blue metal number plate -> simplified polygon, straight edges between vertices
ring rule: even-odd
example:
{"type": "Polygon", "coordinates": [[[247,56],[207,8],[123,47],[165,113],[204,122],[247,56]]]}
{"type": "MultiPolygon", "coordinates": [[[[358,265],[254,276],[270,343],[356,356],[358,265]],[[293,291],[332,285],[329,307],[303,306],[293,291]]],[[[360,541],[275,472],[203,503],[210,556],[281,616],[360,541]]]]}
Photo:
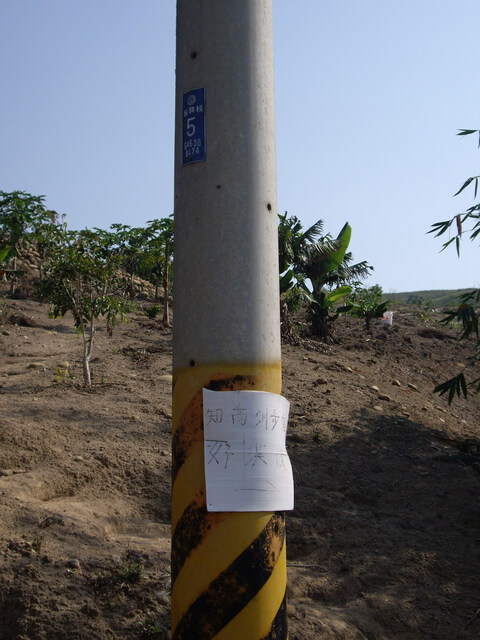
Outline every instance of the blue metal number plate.
{"type": "Polygon", "coordinates": [[[186,165],[193,162],[204,161],[206,157],[205,118],[205,88],[200,88],[189,91],[183,95],[182,126],[182,165],[186,165]]]}

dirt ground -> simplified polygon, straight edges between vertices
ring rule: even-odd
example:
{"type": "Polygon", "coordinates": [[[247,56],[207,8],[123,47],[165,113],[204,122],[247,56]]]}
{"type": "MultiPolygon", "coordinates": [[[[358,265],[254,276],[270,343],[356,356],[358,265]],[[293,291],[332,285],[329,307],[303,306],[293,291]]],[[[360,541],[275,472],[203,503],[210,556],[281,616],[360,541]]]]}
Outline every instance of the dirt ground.
{"type": "MultiPolygon", "coordinates": [[[[358,319],[339,319],[337,343],[327,345],[313,341],[283,346],[284,394],[292,403],[287,443],[295,475],[295,510],[286,515],[290,640],[472,640],[480,637],[480,450],[478,444],[480,395],[451,405],[432,394],[433,385],[467,366],[471,346],[457,342],[431,319],[424,323],[411,309],[396,310],[392,327],[376,324],[369,336],[358,319]]],[[[32,300],[11,300],[0,292],[0,640],[127,640],[145,637],[168,638],[169,617],[171,333],[139,310],[110,337],[100,324],[93,353],[93,390],[81,387],[81,344],[68,317],[49,320],[46,307],[32,300]]]]}

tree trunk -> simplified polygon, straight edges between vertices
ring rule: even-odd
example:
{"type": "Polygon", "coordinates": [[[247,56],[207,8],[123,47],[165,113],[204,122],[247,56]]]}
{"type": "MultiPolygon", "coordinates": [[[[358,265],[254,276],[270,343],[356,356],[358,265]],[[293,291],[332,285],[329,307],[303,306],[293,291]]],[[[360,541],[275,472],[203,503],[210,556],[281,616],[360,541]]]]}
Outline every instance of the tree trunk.
{"type": "Polygon", "coordinates": [[[164,326],[170,326],[169,317],[169,303],[168,296],[169,282],[169,278],[168,261],[166,260],[163,277],[164,300],[163,317],[162,321],[164,326]]]}
{"type": "Polygon", "coordinates": [[[330,336],[330,325],[328,321],[328,310],[320,308],[316,305],[312,305],[311,310],[311,328],[312,334],[321,338],[324,340],[328,339],[330,336]]]}
{"type": "Polygon", "coordinates": [[[89,325],[87,334],[87,328],[84,326],[82,330],[83,342],[84,347],[83,360],[83,370],[84,382],[86,386],[91,387],[91,378],[90,365],[89,365],[92,349],[95,330],[92,317],[89,325]]]}
{"type": "MultiPolygon", "coordinates": [[[[15,273],[12,273],[11,276],[10,293],[10,297],[12,297],[15,295],[17,282],[17,277],[15,273]]],[[[17,269],[17,258],[15,255],[13,258],[13,270],[16,271],[17,269]]]]}
{"type": "Polygon", "coordinates": [[[127,287],[127,293],[130,299],[133,300],[135,299],[136,295],[134,283],[134,272],[132,271],[129,275],[129,279],[127,287]]]}

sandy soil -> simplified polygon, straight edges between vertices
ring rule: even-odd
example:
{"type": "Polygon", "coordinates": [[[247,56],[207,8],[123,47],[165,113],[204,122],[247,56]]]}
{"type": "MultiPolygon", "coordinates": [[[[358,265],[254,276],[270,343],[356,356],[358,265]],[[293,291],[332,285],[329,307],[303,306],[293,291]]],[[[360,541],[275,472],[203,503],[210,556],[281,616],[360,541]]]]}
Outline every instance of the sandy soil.
{"type": "MultiPolygon", "coordinates": [[[[449,406],[431,393],[434,385],[468,364],[469,346],[457,343],[449,332],[423,322],[410,311],[396,311],[391,329],[376,325],[368,336],[359,320],[340,319],[337,344],[307,343],[283,346],[284,394],[292,403],[288,447],[294,469],[296,506],[287,519],[290,640],[424,640],[471,640],[480,637],[480,456],[477,450],[480,396],[449,406]]],[[[112,339],[100,324],[92,362],[94,388],[89,392],[81,386],[81,345],[69,319],[49,320],[46,307],[32,300],[11,300],[3,295],[0,304],[0,640],[95,640],[169,637],[169,535],[171,379],[171,333],[140,311],[131,314],[129,323],[116,329],[112,339]]]]}

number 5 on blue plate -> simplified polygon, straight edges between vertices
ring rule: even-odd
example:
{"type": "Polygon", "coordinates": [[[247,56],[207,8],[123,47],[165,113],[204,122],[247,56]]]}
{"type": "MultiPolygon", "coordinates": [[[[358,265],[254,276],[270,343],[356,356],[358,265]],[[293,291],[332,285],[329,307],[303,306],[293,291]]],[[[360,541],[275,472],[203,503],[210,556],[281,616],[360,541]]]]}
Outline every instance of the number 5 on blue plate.
{"type": "Polygon", "coordinates": [[[206,157],[205,118],[206,107],[205,98],[205,88],[201,88],[191,90],[183,95],[182,114],[182,166],[195,162],[204,161],[206,157]]]}

